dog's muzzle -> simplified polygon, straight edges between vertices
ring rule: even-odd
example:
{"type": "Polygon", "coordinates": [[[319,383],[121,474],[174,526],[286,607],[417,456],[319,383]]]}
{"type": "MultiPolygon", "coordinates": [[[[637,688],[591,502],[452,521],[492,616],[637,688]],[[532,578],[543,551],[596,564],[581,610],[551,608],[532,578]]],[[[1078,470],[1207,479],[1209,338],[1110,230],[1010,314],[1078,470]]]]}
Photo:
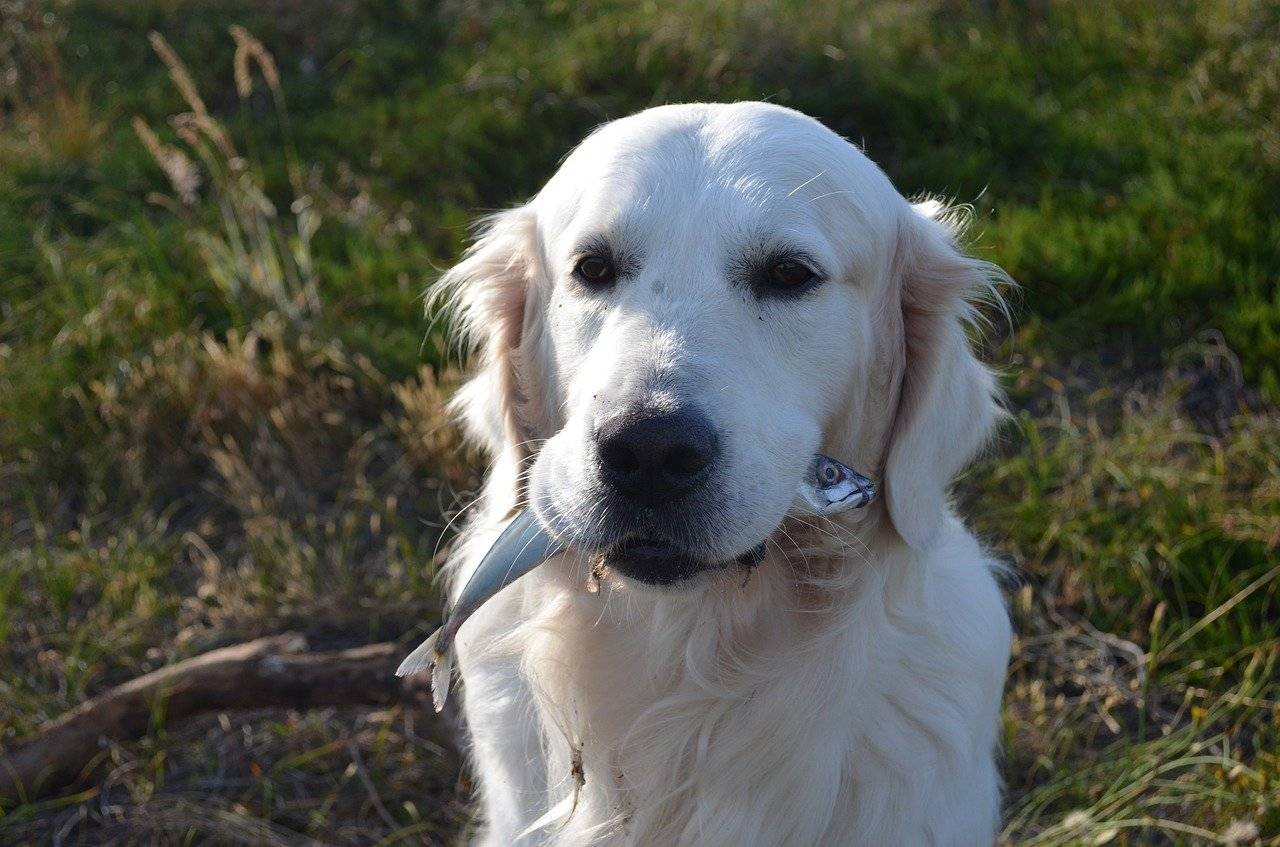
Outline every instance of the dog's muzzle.
{"type": "MultiPolygon", "coordinates": [[[[407,657],[396,672],[402,677],[430,667],[432,673],[433,698],[437,712],[442,709],[447,696],[452,666],[452,643],[461,625],[492,596],[551,557],[566,550],[569,544],[550,535],[541,525],[531,509],[523,509],[516,514],[475,569],[446,616],[446,622],[407,657]]],[[[838,461],[816,453],[797,491],[797,499],[808,511],[829,515],[866,506],[876,496],[876,486],[871,480],[838,461]]],[[[674,552],[678,572],[681,553],[661,543],[633,540],[622,543],[623,549],[615,551],[622,562],[631,559],[650,569],[654,564],[653,559],[665,559],[674,552]]],[[[763,544],[746,555],[757,560],[763,553],[763,544]]]]}

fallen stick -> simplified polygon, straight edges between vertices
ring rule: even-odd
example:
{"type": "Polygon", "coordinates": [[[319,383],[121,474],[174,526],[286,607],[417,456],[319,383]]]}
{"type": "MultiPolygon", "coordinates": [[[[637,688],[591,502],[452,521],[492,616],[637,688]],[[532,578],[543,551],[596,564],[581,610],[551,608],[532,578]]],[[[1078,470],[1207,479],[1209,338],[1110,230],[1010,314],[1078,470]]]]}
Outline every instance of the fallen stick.
{"type": "MultiPolygon", "coordinates": [[[[306,708],[343,705],[387,705],[424,692],[422,684],[396,678],[395,671],[403,648],[388,642],[339,651],[310,653],[302,635],[285,634],[225,647],[162,668],[100,694],[42,726],[34,736],[0,749],[0,803],[27,802],[88,778],[87,770],[101,748],[103,739],[120,740],[138,737],[162,721],[174,721],[204,712],[231,709],[273,707],[306,708]]],[[[437,738],[447,750],[453,748],[451,735],[442,722],[437,738]]]]}

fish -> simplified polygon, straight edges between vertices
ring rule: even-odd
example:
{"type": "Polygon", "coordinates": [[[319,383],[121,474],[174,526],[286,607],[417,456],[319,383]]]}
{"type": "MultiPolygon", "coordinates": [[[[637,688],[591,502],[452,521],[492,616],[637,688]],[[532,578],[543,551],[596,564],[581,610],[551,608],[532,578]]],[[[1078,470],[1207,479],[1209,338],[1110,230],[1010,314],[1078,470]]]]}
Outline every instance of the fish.
{"type": "Polygon", "coordinates": [[[459,594],[454,604],[446,611],[445,622],[405,659],[396,671],[398,677],[409,676],[430,667],[433,704],[437,712],[442,711],[447,697],[452,674],[454,639],[462,624],[487,601],[507,586],[555,555],[567,549],[566,545],[552,537],[538,522],[532,509],[526,508],[517,513],[490,548],[459,594]]]}
{"type": "MultiPolygon", "coordinates": [[[[430,671],[433,704],[437,712],[442,711],[446,702],[452,677],[455,638],[462,625],[493,596],[552,557],[567,550],[569,545],[556,539],[543,528],[529,507],[517,512],[487,552],[445,615],[445,622],[405,658],[395,673],[399,677],[406,677],[426,670],[430,671]]],[[[877,488],[872,480],[833,458],[815,452],[798,488],[797,499],[803,506],[823,517],[866,506],[875,499],[877,488]]]]}

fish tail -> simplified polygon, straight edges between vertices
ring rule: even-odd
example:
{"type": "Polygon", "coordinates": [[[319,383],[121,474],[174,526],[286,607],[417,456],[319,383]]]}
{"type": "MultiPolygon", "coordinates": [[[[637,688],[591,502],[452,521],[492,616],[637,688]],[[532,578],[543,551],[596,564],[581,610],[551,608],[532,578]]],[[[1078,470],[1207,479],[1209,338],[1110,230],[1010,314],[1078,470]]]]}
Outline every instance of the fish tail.
{"type": "Polygon", "coordinates": [[[452,677],[453,661],[453,650],[448,650],[433,663],[431,678],[433,708],[438,713],[443,710],[448,695],[452,677]]]}
{"type": "Polygon", "coordinates": [[[436,630],[405,658],[396,671],[396,676],[405,677],[418,673],[437,664],[440,658],[437,651],[437,645],[441,630],[436,630]]]}
{"type": "Polygon", "coordinates": [[[447,646],[442,652],[438,645],[444,628],[435,631],[406,657],[396,671],[397,677],[406,677],[430,669],[433,705],[438,713],[443,709],[449,692],[453,666],[453,650],[447,646]]]}

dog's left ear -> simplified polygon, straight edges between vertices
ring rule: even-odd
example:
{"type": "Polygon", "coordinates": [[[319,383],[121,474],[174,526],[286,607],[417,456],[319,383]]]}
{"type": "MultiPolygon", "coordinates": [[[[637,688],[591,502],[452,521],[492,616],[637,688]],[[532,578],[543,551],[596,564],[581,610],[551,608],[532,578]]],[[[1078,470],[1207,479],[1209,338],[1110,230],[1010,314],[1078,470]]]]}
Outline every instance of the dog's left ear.
{"type": "Polygon", "coordinates": [[[946,515],[947,488],[953,476],[967,465],[989,437],[1002,411],[993,374],[974,356],[965,329],[978,317],[977,304],[984,300],[1000,301],[996,286],[1009,278],[995,265],[964,255],[956,245],[957,226],[945,206],[932,200],[909,207],[900,223],[895,263],[904,343],[902,366],[903,374],[897,409],[889,439],[885,471],[886,502],[891,522],[906,543],[919,550],[932,544],[946,515]]]}

